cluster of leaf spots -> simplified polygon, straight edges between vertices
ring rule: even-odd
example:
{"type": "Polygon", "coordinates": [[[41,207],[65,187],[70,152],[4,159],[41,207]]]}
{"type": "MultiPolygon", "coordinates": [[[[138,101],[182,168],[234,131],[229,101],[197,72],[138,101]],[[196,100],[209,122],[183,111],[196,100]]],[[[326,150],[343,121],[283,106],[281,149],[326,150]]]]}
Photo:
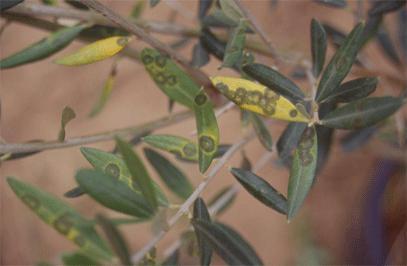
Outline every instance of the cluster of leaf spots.
{"type": "Polygon", "coordinates": [[[304,132],[302,136],[302,139],[298,146],[298,152],[301,162],[303,166],[307,166],[312,163],[314,159],[311,153],[311,148],[313,147],[314,143],[313,133],[313,129],[309,127],[304,132]]]}

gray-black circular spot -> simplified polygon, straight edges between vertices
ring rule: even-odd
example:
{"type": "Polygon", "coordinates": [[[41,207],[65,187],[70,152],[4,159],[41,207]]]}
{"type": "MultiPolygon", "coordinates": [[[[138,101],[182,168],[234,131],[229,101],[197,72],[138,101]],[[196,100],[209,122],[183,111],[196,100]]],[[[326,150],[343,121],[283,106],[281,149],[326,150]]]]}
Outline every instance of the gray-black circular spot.
{"type": "Polygon", "coordinates": [[[194,156],[197,152],[195,144],[189,143],[187,144],[183,147],[183,151],[185,155],[189,157],[194,156]]]}
{"type": "Polygon", "coordinates": [[[177,83],[177,79],[176,76],[172,75],[168,75],[167,77],[167,81],[168,85],[171,85],[172,86],[176,84],[177,83]]]}
{"type": "Polygon", "coordinates": [[[295,117],[296,117],[298,113],[297,110],[293,109],[289,112],[290,117],[294,118],[295,117]]]}
{"type": "Polygon", "coordinates": [[[70,217],[70,214],[68,213],[64,213],[56,219],[53,223],[53,225],[57,231],[61,233],[66,235],[72,227],[73,226],[73,222],[70,217]]]}
{"type": "Polygon", "coordinates": [[[212,137],[206,136],[201,136],[199,139],[199,146],[205,151],[209,153],[215,150],[215,142],[212,137]]]}
{"type": "Polygon", "coordinates": [[[39,200],[33,196],[29,194],[26,194],[22,196],[22,200],[30,209],[35,210],[39,208],[40,206],[41,205],[39,200]]]}
{"type": "Polygon", "coordinates": [[[200,106],[206,103],[207,99],[207,96],[204,94],[200,94],[196,96],[195,99],[195,103],[200,106]]]}
{"type": "Polygon", "coordinates": [[[156,56],[155,59],[155,63],[158,67],[162,68],[165,67],[167,59],[166,57],[159,55],[160,56],[156,56]]]}
{"type": "Polygon", "coordinates": [[[109,163],[105,168],[105,173],[115,178],[119,178],[120,174],[120,169],[117,165],[113,163],[109,163]]]}
{"type": "Polygon", "coordinates": [[[147,54],[143,55],[142,54],[142,59],[143,63],[147,65],[152,63],[154,60],[154,59],[151,55],[147,54]]]}
{"type": "Polygon", "coordinates": [[[269,115],[273,115],[275,112],[275,105],[268,104],[264,106],[263,109],[264,112],[269,115]]]}
{"type": "Polygon", "coordinates": [[[217,83],[215,86],[220,92],[224,93],[228,92],[229,89],[227,85],[223,83],[219,82],[221,83],[217,83]]]}
{"type": "Polygon", "coordinates": [[[167,79],[166,79],[165,75],[161,72],[159,72],[156,76],[156,81],[161,84],[165,83],[167,79]]]}

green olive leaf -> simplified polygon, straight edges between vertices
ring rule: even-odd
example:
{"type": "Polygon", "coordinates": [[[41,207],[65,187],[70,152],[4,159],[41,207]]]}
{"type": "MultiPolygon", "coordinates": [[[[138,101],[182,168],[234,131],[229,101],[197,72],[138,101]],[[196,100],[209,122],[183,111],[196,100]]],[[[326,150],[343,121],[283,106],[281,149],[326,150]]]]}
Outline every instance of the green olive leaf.
{"type": "Polygon", "coordinates": [[[262,178],[247,170],[235,168],[231,168],[230,171],[232,174],[245,189],[253,196],[261,202],[267,206],[273,209],[282,214],[287,214],[287,199],[272,186],[262,178]]]}
{"type": "MultiPolygon", "coordinates": [[[[196,230],[195,232],[198,244],[200,255],[200,265],[203,266],[209,266],[211,262],[212,254],[212,250],[211,246],[207,243],[204,237],[199,230],[196,230]]],[[[202,198],[201,199],[200,197],[195,200],[194,204],[193,215],[193,219],[205,221],[209,223],[211,222],[210,214],[209,213],[205,203],[202,198]]]]}
{"type": "Polygon", "coordinates": [[[228,226],[217,222],[213,222],[211,223],[206,221],[193,219],[192,224],[195,230],[199,232],[203,239],[212,246],[213,250],[229,265],[264,265],[254,250],[247,241],[242,238],[237,232],[228,226]]]}
{"type": "Polygon", "coordinates": [[[316,98],[317,101],[320,102],[329,96],[340,84],[347,75],[356,59],[357,54],[362,44],[363,38],[363,23],[359,23],[349,34],[346,38],[342,43],[340,47],[336,52],[323,72],[318,87],[316,98]]]}
{"type": "Polygon", "coordinates": [[[286,166],[291,167],[292,159],[292,153],[299,141],[303,133],[307,126],[307,124],[303,123],[297,123],[289,123],[278,140],[276,145],[279,157],[282,163],[286,166]]]}
{"type": "Polygon", "coordinates": [[[114,64],[110,73],[108,77],[105,82],[98,100],[94,105],[92,108],[91,112],[89,113],[89,117],[94,117],[100,113],[102,111],[106,104],[110,96],[115,82],[116,70],[116,64],[114,64]]]}
{"type": "Polygon", "coordinates": [[[157,152],[153,150],[148,148],[144,148],[144,153],[146,157],[150,163],[154,168],[159,175],[161,179],[171,191],[181,198],[183,199],[187,199],[193,191],[193,187],[183,172],[179,169],[163,156],[157,152]]]}
{"type": "Polygon", "coordinates": [[[110,261],[112,257],[112,253],[103,241],[99,236],[90,222],[65,203],[51,194],[41,190],[27,183],[25,183],[13,177],[7,177],[7,181],[10,187],[19,198],[34,212],[46,223],[51,226],[68,239],[72,241],[81,248],[81,252],[88,256],[97,259],[110,261]]]}
{"type": "Polygon", "coordinates": [[[319,21],[315,19],[312,19],[311,24],[311,41],[312,63],[312,69],[314,77],[318,77],[320,74],[322,70],[324,65],[327,46],[327,36],[325,30],[319,21]]]}
{"type": "Polygon", "coordinates": [[[252,124],[258,138],[266,150],[271,151],[272,151],[273,147],[272,138],[270,133],[267,127],[262,119],[257,114],[250,112],[249,114],[249,118],[252,124]]]}
{"type": "Polygon", "coordinates": [[[357,129],[371,126],[385,119],[397,111],[403,104],[402,99],[388,96],[384,97],[376,97],[366,98],[354,101],[340,107],[327,114],[321,119],[320,124],[327,127],[345,129],[357,129]]]}
{"type": "Polygon", "coordinates": [[[233,20],[237,22],[238,21],[242,18],[244,17],[242,12],[235,2],[233,1],[235,0],[219,0],[219,3],[222,10],[226,16],[233,20]]]}
{"type": "Polygon", "coordinates": [[[201,43],[202,42],[198,42],[198,43],[194,45],[192,55],[192,65],[195,67],[199,68],[206,65],[209,61],[210,60],[209,55],[209,54],[204,48],[201,43]]]}
{"type": "Polygon", "coordinates": [[[325,5],[329,7],[340,8],[344,8],[348,5],[347,4],[346,0],[313,0],[316,2],[325,5]]]}
{"type": "Polygon", "coordinates": [[[155,192],[154,184],[141,160],[132,149],[132,146],[128,143],[118,138],[116,140],[116,144],[130,173],[133,181],[137,183],[143,195],[146,199],[151,208],[156,211],[158,207],[158,203],[157,196],[155,192]]]}
{"type": "Polygon", "coordinates": [[[366,97],[375,91],[378,81],[377,77],[363,77],[365,78],[360,78],[349,81],[344,83],[328,97],[322,102],[330,102],[330,101],[339,103],[344,102],[348,102],[361,99],[366,97]]]}
{"type": "Polygon", "coordinates": [[[88,265],[93,265],[95,266],[102,265],[100,262],[83,254],[79,251],[77,252],[68,253],[64,253],[61,255],[61,259],[64,266],[69,266],[88,265]]]}
{"type": "Polygon", "coordinates": [[[141,59],[147,71],[151,77],[164,94],[165,94],[171,99],[191,109],[193,108],[195,95],[199,92],[199,86],[190,78],[188,74],[169,58],[156,50],[149,48],[144,48],[141,53],[141,59]]]}
{"type": "Polygon", "coordinates": [[[222,60],[223,60],[225,54],[226,44],[218,39],[208,28],[204,28],[200,36],[200,42],[202,45],[209,53],[214,55],[217,59],[222,60]]]}
{"type": "Polygon", "coordinates": [[[199,169],[202,174],[207,170],[216,154],[218,149],[219,139],[219,131],[217,121],[213,109],[212,103],[206,94],[202,91],[195,97],[194,101],[195,105],[194,109],[198,135],[199,159],[199,169]]]}
{"type": "Polygon", "coordinates": [[[11,68],[43,59],[63,49],[75,39],[79,33],[87,27],[87,25],[79,25],[75,26],[64,28],[55,32],[49,36],[12,55],[0,60],[0,69],[11,68]]]}
{"type": "Polygon", "coordinates": [[[382,15],[386,13],[393,12],[401,8],[407,3],[405,0],[395,1],[386,1],[380,0],[382,1],[377,1],[373,2],[372,8],[368,11],[369,16],[373,16],[382,15]]]}
{"type": "Polygon", "coordinates": [[[241,19],[238,24],[233,30],[230,37],[226,47],[225,54],[223,58],[223,62],[221,67],[233,67],[240,64],[238,63],[242,61],[244,46],[245,48],[246,34],[247,22],[245,19],[241,19]]]}
{"type": "Polygon", "coordinates": [[[317,135],[314,127],[308,127],[303,133],[294,154],[288,185],[288,208],[287,217],[289,221],[294,217],[302,205],[313,183],[316,174],[317,158],[317,135]]]}

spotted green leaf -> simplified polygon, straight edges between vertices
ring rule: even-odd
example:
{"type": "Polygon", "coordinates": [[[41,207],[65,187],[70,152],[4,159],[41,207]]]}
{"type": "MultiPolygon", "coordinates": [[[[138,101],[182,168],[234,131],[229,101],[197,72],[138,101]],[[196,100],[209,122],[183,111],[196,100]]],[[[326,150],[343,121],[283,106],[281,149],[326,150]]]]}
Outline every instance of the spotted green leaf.
{"type": "Polygon", "coordinates": [[[101,227],[113,250],[116,254],[123,266],[124,265],[131,265],[132,263],[130,257],[130,255],[127,244],[123,236],[114,224],[113,221],[109,220],[106,216],[99,214],[95,217],[98,223],[101,227]]]}
{"type": "Polygon", "coordinates": [[[194,109],[198,135],[199,165],[199,169],[202,174],[207,170],[215,156],[218,149],[219,139],[219,131],[216,118],[213,110],[213,106],[208,96],[202,91],[194,98],[195,107],[194,109]]]}
{"type": "Polygon", "coordinates": [[[119,52],[128,44],[132,37],[118,36],[113,36],[92,43],[78,50],[78,51],[64,57],[56,60],[55,63],[68,66],[77,66],[94,63],[111,57],[119,52]]]}
{"type": "Polygon", "coordinates": [[[63,109],[61,117],[61,128],[59,132],[58,139],[60,141],[64,141],[66,132],[65,133],[65,128],[68,123],[76,117],[76,115],[73,109],[68,106],[67,106],[63,109]]]}
{"type": "Polygon", "coordinates": [[[41,190],[27,183],[25,183],[13,177],[8,177],[7,181],[10,187],[14,192],[23,202],[26,205],[39,216],[39,218],[80,247],[80,250],[86,255],[96,259],[105,260],[110,260],[112,257],[112,253],[103,241],[98,235],[93,226],[91,226],[90,221],[86,219],[65,203],[51,194],[41,190]]]}
{"type": "Polygon", "coordinates": [[[149,48],[144,48],[141,53],[141,59],[147,71],[160,89],[171,99],[192,109],[194,105],[194,97],[199,91],[198,85],[191,79],[187,73],[183,70],[174,62],[166,56],[161,54],[156,50],[149,48]]]}
{"type": "Polygon", "coordinates": [[[283,164],[287,166],[291,166],[292,158],[292,153],[295,148],[297,145],[303,133],[307,126],[305,123],[289,123],[288,125],[278,140],[276,145],[279,157],[283,164]]]}
{"type": "Polygon", "coordinates": [[[103,88],[98,100],[94,105],[92,108],[91,112],[89,113],[89,117],[94,117],[100,113],[102,111],[106,104],[111,94],[114,85],[116,73],[116,68],[117,67],[113,66],[112,70],[104,84],[103,88]]]}
{"type": "Polygon", "coordinates": [[[303,133],[294,154],[294,156],[290,173],[288,188],[288,206],[287,217],[289,221],[294,217],[303,203],[314,181],[317,163],[317,136],[314,127],[308,127],[303,133]]]}
{"type": "Polygon", "coordinates": [[[153,210],[156,211],[158,207],[158,201],[153,182],[140,158],[138,156],[133,150],[130,144],[118,138],[116,140],[116,144],[119,150],[123,157],[123,159],[129,171],[133,181],[138,184],[140,190],[148,203],[153,210]]]}
{"type": "Polygon", "coordinates": [[[312,63],[312,69],[314,77],[318,77],[320,74],[322,70],[324,65],[327,46],[327,38],[325,30],[318,20],[314,19],[312,19],[311,24],[311,41],[312,63]]]}
{"type": "MultiPolygon", "coordinates": [[[[81,147],[81,151],[84,156],[94,168],[106,173],[107,174],[117,178],[134,192],[140,196],[142,195],[140,188],[137,182],[134,181],[125,163],[121,158],[116,155],[100,150],[92,148],[81,147]]],[[[159,205],[164,207],[168,206],[168,201],[159,186],[153,181],[155,192],[158,198],[159,205]]]]}
{"type": "Polygon", "coordinates": [[[219,0],[219,3],[222,10],[226,16],[235,21],[237,21],[244,17],[242,12],[235,2],[233,1],[235,0],[219,0]]]}
{"type": "Polygon", "coordinates": [[[364,27],[363,23],[359,23],[349,34],[346,38],[342,43],[340,47],[336,52],[323,72],[318,87],[316,98],[317,101],[320,102],[329,96],[340,84],[347,75],[356,59],[357,54],[362,44],[363,38],[363,29],[364,27]]]}
{"type": "Polygon", "coordinates": [[[86,25],[78,25],[76,26],[64,28],[55,32],[49,36],[33,44],[21,51],[0,60],[0,69],[10,68],[40,60],[49,56],[63,49],[75,39],[79,33],[87,27],[86,25]]]}
{"type": "Polygon", "coordinates": [[[322,102],[331,102],[329,101],[338,102],[348,102],[361,99],[366,97],[375,91],[378,81],[377,77],[366,77],[352,80],[344,83],[328,97],[322,102]]]}
{"type": "Polygon", "coordinates": [[[220,76],[211,78],[213,84],[222,94],[235,103],[241,108],[247,110],[272,118],[296,122],[310,122],[309,118],[303,115],[301,111],[292,103],[287,99],[274,92],[268,88],[260,84],[244,79],[229,77],[222,77],[220,76]]]}
{"type": "Polygon", "coordinates": [[[287,199],[272,186],[266,181],[262,178],[256,175],[250,171],[236,168],[231,168],[230,171],[232,174],[245,189],[253,196],[261,202],[267,206],[275,210],[280,213],[285,214],[287,213],[287,199]]]}
{"type": "Polygon", "coordinates": [[[253,63],[245,65],[242,69],[245,73],[250,77],[259,82],[270,89],[294,102],[302,100],[305,96],[301,90],[296,84],[286,77],[277,71],[265,65],[257,63],[253,63]]]}
{"type": "Polygon", "coordinates": [[[94,265],[92,266],[102,265],[101,263],[96,260],[85,255],[79,252],[74,252],[70,253],[63,253],[61,257],[62,262],[64,266],[69,266],[88,265],[94,265]]]}
{"type": "Polygon", "coordinates": [[[228,226],[217,222],[213,222],[211,223],[206,221],[193,219],[192,224],[195,230],[199,232],[204,240],[211,245],[214,251],[229,265],[264,265],[254,250],[247,241],[242,238],[237,232],[228,226]]]}
{"type": "Polygon", "coordinates": [[[148,160],[160,176],[161,180],[165,183],[168,188],[178,196],[183,199],[187,199],[193,191],[193,187],[183,172],[179,169],[163,156],[157,152],[149,148],[145,148],[144,152],[148,160]]]}
{"type": "Polygon", "coordinates": [[[249,114],[249,118],[252,124],[258,138],[262,144],[268,151],[272,151],[273,147],[271,134],[270,133],[267,127],[262,119],[256,114],[250,112],[249,114]]]}
{"type": "Polygon", "coordinates": [[[245,46],[246,34],[245,32],[247,27],[247,22],[245,19],[241,19],[240,21],[239,19],[239,24],[234,28],[228,41],[223,59],[222,67],[233,67],[241,62],[243,55],[243,51],[245,46]]]}
{"type": "Polygon", "coordinates": [[[398,98],[386,96],[387,97],[375,97],[362,99],[351,102],[336,109],[329,113],[321,119],[320,124],[328,127],[344,129],[357,129],[371,126],[385,119],[394,113],[402,106],[403,102],[401,98],[398,98]]]}
{"type": "MultiPolygon", "coordinates": [[[[198,244],[200,256],[200,265],[203,266],[209,266],[211,262],[212,254],[212,250],[211,246],[207,243],[199,230],[196,230],[195,232],[198,244]]],[[[193,215],[193,219],[198,220],[206,221],[206,222],[210,223],[211,221],[210,215],[205,203],[202,198],[201,199],[200,197],[195,200],[194,204],[193,215]]]]}
{"type": "Polygon", "coordinates": [[[185,160],[192,161],[198,161],[198,147],[196,143],[191,141],[188,139],[182,137],[170,135],[151,135],[143,137],[143,141],[152,146],[172,153],[176,155],[176,156],[185,160]]]}
{"type": "Polygon", "coordinates": [[[100,204],[110,209],[126,214],[145,219],[152,218],[154,214],[154,211],[141,193],[136,193],[125,184],[115,177],[96,169],[84,169],[78,171],[75,177],[77,182],[82,190],[100,204]]]}

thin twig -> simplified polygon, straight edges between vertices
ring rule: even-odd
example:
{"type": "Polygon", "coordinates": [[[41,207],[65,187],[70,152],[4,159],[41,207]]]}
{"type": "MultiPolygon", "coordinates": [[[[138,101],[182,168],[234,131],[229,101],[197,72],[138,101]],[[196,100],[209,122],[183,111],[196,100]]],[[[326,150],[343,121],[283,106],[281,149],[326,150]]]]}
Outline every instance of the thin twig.
{"type": "Polygon", "coordinates": [[[277,63],[281,62],[281,59],[279,54],[272,44],[272,42],[268,36],[263,30],[257,21],[254,16],[252,16],[250,12],[241,4],[240,0],[234,0],[237,5],[242,12],[244,16],[248,19],[250,23],[253,27],[260,37],[268,47],[269,50],[272,57],[275,61],[277,63]]]}
{"type": "Polygon", "coordinates": [[[163,118],[136,126],[99,133],[98,134],[82,136],[68,139],[62,142],[54,141],[50,141],[31,143],[12,143],[0,144],[0,154],[5,154],[10,153],[14,154],[47,150],[54,149],[58,149],[87,144],[111,140],[117,136],[124,137],[129,135],[138,134],[147,131],[155,130],[184,120],[192,116],[192,112],[188,111],[184,111],[179,113],[167,116],[163,118]]]}
{"type": "Polygon", "coordinates": [[[99,2],[95,0],[82,0],[82,3],[93,9],[101,14],[111,21],[115,23],[127,31],[133,34],[139,38],[153,47],[166,54],[175,60],[181,65],[183,66],[185,70],[189,72],[194,78],[197,81],[207,88],[212,87],[211,82],[206,74],[200,70],[192,67],[188,59],[182,56],[170,47],[157,39],[153,37],[147,32],[143,29],[133,23],[129,20],[121,16],[109,8],[99,2]]]}
{"type": "Polygon", "coordinates": [[[166,230],[162,230],[158,233],[141,249],[132,257],[133,264],[138,264],[144,257],[164,236],[167,232],[169,228],[175,225],[180,218],[186,213],[187,213],[190,207],[199,196],[228,160],[247,143],[255,137],[252,131],[248,136],[244,137],[229,148],[227,152],[219,159],[209,171],[205,179],[198,185],[194,191],[189,197],[181,206],[177,213],[168,220],[168,228],[166,232],[166,230]]]}

